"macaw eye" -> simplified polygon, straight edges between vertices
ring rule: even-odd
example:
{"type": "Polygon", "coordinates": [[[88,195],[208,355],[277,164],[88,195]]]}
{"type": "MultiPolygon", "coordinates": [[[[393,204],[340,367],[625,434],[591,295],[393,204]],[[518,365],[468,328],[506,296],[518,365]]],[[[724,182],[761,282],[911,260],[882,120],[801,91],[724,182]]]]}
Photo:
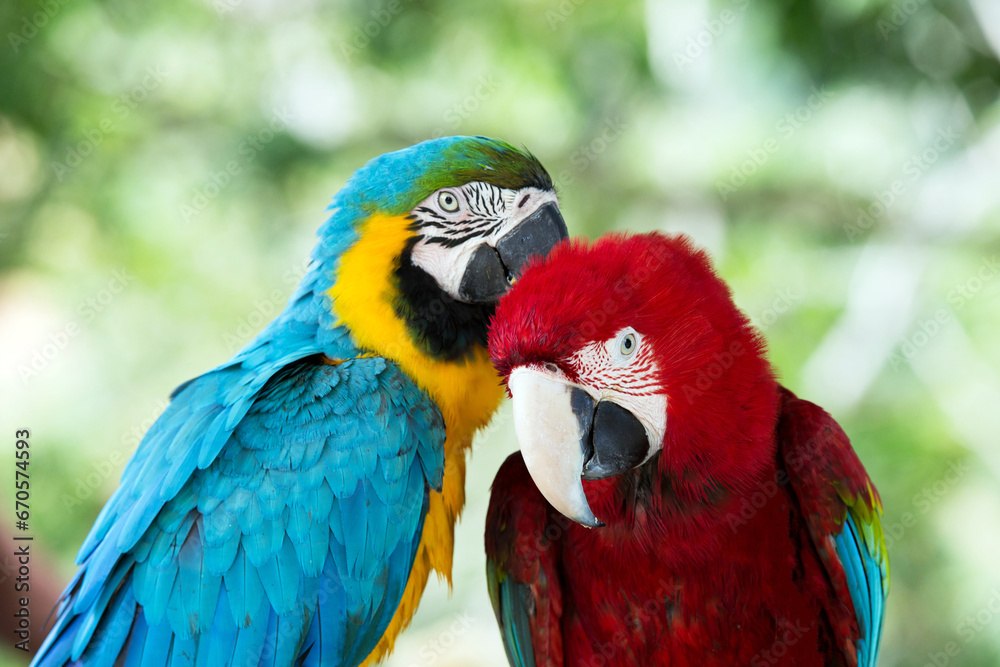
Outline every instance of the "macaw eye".
{"type": "Polygon", "coordinates": [[[637,346],[635,334],[629,333],[621,339],[620,349],[622,356],[628,356],[632,354],[637,346]]]}
{"type": "Polygon", "coordinates": [[[449,191],[442,191],[438,197],[438,204],[443,211],[450,212],[454,212],[458,210],[459,206],[459,201],[455,194],[449,191]]]}

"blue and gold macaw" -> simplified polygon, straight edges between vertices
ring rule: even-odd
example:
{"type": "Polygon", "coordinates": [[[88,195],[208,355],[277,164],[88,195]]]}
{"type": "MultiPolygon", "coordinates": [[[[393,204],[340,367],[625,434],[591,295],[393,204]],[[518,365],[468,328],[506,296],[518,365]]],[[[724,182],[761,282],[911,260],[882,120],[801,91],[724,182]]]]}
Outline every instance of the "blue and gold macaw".
{"type": "Polygon", "coordinates": [[[333,199],[307,274],[279,317],[227,363],[176,388],[168,408],[146,435],[78,554],[79,571],[64,593],[55,625],[32,664],[160,667],[186,665],[300,665],[352,666],[381,660],[412,617],[432,568],[450,579],[454,523],[464,503],[465,454],[475,431],[488,422],[503,393],[486,351],[487,325],[495,304],[532,256],[542,255],[567,234],[550,177],[534,157],[503,142],[481,137],[450,137],[430,141],[374,159],[357,172],[333,199]]]}

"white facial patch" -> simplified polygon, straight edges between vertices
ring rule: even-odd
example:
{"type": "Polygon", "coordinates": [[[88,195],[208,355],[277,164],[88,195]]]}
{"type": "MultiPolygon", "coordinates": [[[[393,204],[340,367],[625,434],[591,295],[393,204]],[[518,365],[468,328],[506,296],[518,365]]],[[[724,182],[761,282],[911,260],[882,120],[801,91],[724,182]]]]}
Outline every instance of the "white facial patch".
{"type": "Polygon", "coordinates": [[[667,398],[666,392],[659,382],[659,369],[654,358],[654,352],[642,335],[630,327],[625,327],[607,341],[593,343],[577,351],[565,362],[577,373],[579,386],[597,401],[606,400],[614,403],[631,412],[645,428],[651,447],[646,460],[661,449],[666,430],[667,398]]]}
{"type": "MultiPolygon", "coordinates": [[[[484,182],[472,182],[460,187],[446,188],[435,192],[413,210],[414,223],[422,237],[415,245],[412,252],[412,262],[433,277],[442,289],[454,298],[458,298],[460,285],[467,266],[477,248],[484,243],[495,248],[498,241],[547,202],[557,203],[556,193],[531,187],[518,190],[500,188],[484,182]],[[439,198],[442,192],[452,193],[458,201],[458,210],[446,211],[439,198]]],[[[446,197],[444,203],[451,204],[452,200],[446,197]]]]}

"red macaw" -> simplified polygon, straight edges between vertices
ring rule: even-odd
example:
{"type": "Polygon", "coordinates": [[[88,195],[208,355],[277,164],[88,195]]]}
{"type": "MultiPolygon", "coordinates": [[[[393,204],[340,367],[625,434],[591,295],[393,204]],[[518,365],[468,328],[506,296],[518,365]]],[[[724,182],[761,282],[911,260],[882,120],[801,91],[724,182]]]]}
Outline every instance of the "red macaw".
{"type": "Polygon", "coordinates": [[[491,326],[490,353],[512,396],[515,428],[521,449],[504,463],[494,482],[486,529],[487,580],[511,665],[699,665],[865,665],[876,664],[888,584],[888,560],[880,522],[881,499],[841,428],[828,413],[777,384],[760,335],[740,311],[706,255],[683,236],[647,235],[606,237],[594,243],[563,241],[544,262],[531,266],[499,305],[491,326]]]}

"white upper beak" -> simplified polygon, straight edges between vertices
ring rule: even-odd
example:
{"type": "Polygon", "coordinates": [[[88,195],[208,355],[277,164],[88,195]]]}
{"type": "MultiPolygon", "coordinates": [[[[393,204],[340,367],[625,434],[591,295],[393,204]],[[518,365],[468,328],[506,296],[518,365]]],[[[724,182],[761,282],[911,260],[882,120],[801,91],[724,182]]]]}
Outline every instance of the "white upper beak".
{"type": "Polygon", "coordinates": [[[507,381],[512,397],[515,429],[525,464],[539,490],[552,506],[564,515],[588,527],[604,526],[592,512],[583,489],[581,477],[585,454],[580,442],[587,436],[572,404],[572,393],[575,386],[524,366],[513,369],[507,381]]]}

